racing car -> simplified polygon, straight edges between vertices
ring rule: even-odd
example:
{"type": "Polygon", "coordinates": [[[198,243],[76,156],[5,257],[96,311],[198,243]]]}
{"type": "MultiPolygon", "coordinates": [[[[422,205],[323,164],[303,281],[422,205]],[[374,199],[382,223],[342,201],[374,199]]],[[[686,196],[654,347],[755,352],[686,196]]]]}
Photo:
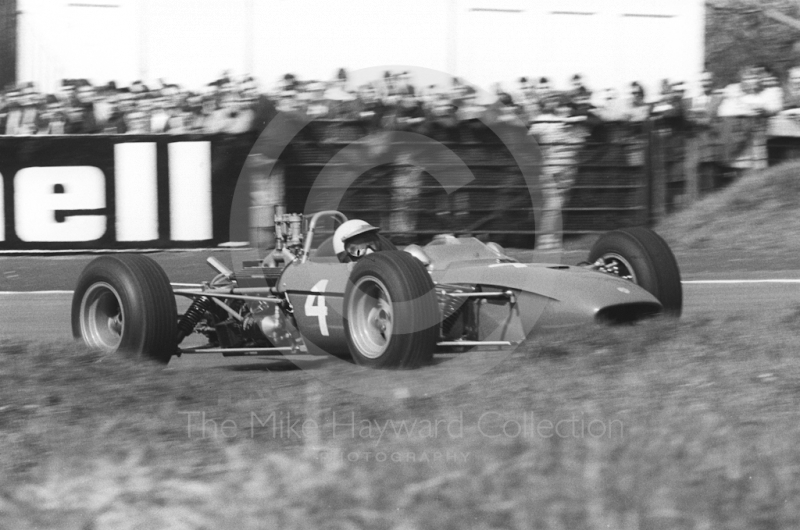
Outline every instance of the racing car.
{"type": "Polygon", "coordinates": [[[96,258],[81,272],[74,294],[71,319],[73,334],[91,348],[166,363],[174,356],[192,353],[220,353],[226,356],[308,354],[337,356],[371,368],[417,368],[430,362],[434,353],[513,347],[538,330],[595,323],[629,323],[658,314],[679,317],[683,305],[679,267],[666,241],[647,228],[629,228],[607,232],[596,241],[586,261],[575,266],[547,263],[523,263],[509,256],[498,244],[443,233],[424,246],[410,245],[399,251],[377,228],[362,220],[350,220],[339,211],[323,211],[307,217],[278,208],[275,217],[275,247],[264,259],[245,263],[235,272],[212,256],[206,260],[217,273],[211,280],[195,284],[171,284],[164,270],[152,258],[136,254],[109,255],[96,258]],[[322,225],[338,226],[334,233],[315,247],[315,234],[322,225]],[[179,315],[175,296],[190,298],[188,309],[179,315]],[[193,334],[203,346],[181,346],[193,334]]]}

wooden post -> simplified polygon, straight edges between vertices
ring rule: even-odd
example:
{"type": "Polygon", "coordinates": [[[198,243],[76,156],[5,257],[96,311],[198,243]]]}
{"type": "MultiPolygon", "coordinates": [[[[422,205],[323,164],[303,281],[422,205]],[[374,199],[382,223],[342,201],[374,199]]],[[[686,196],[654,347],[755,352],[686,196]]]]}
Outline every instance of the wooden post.
{"type": "Polygon", "coordinates": [[[701,142],[699,136],[689,136],[683,141],[684,161],[684,184],[685,188],[684,193],[684,206],[690,206],[696,203],[700,197],[700,189],[699,166],[701,142]]]}
{"type": "Polygon", "coordinates": [[[650,171],[651,193],[651,222],[655,224],[665,217],[666,213],[667,193],[667,179],[665,163],[665,142],[658,128],[654,126],[650,135],[650,171]]]}

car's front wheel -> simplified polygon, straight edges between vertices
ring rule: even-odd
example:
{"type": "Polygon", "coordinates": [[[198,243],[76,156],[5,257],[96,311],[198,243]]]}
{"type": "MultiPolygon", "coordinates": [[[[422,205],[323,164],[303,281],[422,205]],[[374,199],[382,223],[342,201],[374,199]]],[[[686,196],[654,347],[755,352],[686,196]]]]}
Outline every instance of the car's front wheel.
{"type": "Polygon", "coordinates": [[[100,256],[88,264],[80,276],[73,296],[71,322],[74,337],[81,340],[91,348],[111,354],[118,352],[138,358],[147,358],[166,364],[177,349],[177,310],[174,296],[167,276],[159,265],[149,257],[137,255],[100,256]]]}
{"type": "Polygon", "coordinates": [[[370,254],[360,259],[353,268],[344,298],[344,328],[349,350],[356,364],[377,368],[416,368],[431,361],[438,334],[439,312],[433,283],[426,269],[416,258],[402,251],[386,251],[370,254]]]}
{"type": "Polygon", "coordinates": [[[601,259],[603,267],[606,271],[636,283],[654,295],[661,303],[667,315],[678,317],[682,311],[682,288],[679,268],[674,255],[666,242],[658,234],[646,228],[638,227],[611,231],[600,237],[590,251],[589,262],[594,263],[601,259]]]}

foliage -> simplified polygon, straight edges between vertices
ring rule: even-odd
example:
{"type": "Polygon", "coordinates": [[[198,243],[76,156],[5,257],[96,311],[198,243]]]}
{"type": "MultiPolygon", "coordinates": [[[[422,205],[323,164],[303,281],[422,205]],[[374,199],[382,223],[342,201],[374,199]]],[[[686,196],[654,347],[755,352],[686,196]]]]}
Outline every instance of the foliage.
{"type": "Polygon", "coordinates": [[[718,84],[723,86],[737,81],[737,74],[743,68],[750,66],[764,66],[784,80],[787,69],[800,63],[800,50],[796,50],[795,43],[800,42],[800,29],[793,28],[766,15],[772,9],[786,15],[800,20],[800,5],[794,0],[711,0],[706,3],[706,34],[705,39],[707,68],[714,73],[718,84]]]}

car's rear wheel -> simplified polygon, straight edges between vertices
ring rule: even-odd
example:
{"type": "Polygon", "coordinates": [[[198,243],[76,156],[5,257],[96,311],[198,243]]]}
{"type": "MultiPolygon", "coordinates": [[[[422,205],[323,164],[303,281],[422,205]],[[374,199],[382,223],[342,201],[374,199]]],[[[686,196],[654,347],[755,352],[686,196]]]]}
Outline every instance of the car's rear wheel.
{"type": "Polygon", "coordinates": [[[177,349],[177,310],[174,296],[167,276],[159,265],[149,257],[138,255],[101,256],[92,261],[81,274],[73,296],[71,321],[73,336],[82,340],[91,348],[111,354],[117,352],[137,358],[150,359],[166,364],[177,349]]]}
{"type": "Polygon", "coordinates": [[[668,245],[658,234],[646,228],[638,227],[612,231],[601,236],[591,249],[588,262],[594,263],[601,259],[605,270],[639,285],[655,296],[662,304],[665,314],[677,317],[682,313],[682,289],[680,273],[675,257],[668,245]]]}
{"type": "Polygon", "coordinates": [[[351,273],[344,300],[344,328],[349,350],[356,364],[377,368],[416,368],[431,361],[438,334],[439,312],[433,283],[425,267],[411,255],[401,251],[385,251],[367,255],[359,260],[351,273]]]}

